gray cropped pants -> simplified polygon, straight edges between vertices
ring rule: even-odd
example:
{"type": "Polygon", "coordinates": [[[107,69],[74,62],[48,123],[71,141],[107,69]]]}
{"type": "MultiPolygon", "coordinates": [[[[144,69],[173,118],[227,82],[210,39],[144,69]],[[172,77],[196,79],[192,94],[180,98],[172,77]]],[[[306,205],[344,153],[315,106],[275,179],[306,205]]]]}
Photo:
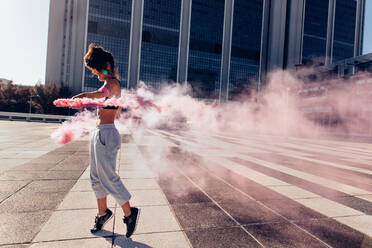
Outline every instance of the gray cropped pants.
{"type": "Polygon", "coordinates": [[[92,187],[97,199],[105,198],[109,193],[112,195],[120,206],[130,200],[131,195],[123,184],[119,176],[116,172],[116,163],[117,155],[121,142],[119,133],[114,124],[102,124],[97,126],[95,130],[92,130],[90,144],[90,179],[92,187]]]}

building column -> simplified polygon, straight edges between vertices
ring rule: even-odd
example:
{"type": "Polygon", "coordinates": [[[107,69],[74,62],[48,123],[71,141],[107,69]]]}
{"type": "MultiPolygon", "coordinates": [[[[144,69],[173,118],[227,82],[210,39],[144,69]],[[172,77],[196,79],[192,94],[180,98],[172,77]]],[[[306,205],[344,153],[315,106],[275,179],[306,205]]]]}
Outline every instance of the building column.
{"type": "Polygon", "coordinates": [[[225,0],[224,17],[223,35],[222,46],[221,64],[220,81],[219,103],[223,102],[228,100],[229,92],[229,82],[231,54],[232,38],[233,19],[234,7],[234,0],[225,0]]]}
{"type": "Polygon", "coordinates": [[[295,69],[295,66],[302,63],[302,55],[303,33],[304,28],[305,8],[305,0],[296,0],[294,1],[288,1],[289,6],[288,7],[289,13],[287,13],[288,17],[287,28],[287,34],[286,38],[285,47],[284,68],[289,69],[295,69]]]}
{"type": "Polygon", "coordinates": [[[259,78],[257,88],[258,92],[259,90],[260,92],[262,83],[266,81],[267,66],[268,46],[269,33],[270,11],[270,0],[263,0],[263,4],[262,23],[261,34],[260,55],[260,56],[259,78]]]}
{"type": "Polygon", "coordinates": [[[66,3],[65,13],[65,17],[64,36],[65,36],[64,41],[64,45],[62,56],[63,54],[63,64],[62,69],[63,75],[61,75],[61,79],[60,81],[62,82],[70,88],[72,86],[70,82],[68,74],[67,69],[70,65],[70,60],[71,60],[70,56],[71,42],[71,28],[73,19],[73,14],[72,12],[73,8],[73,4],[72,0],[67,0],[66,3]]]}
{"type": "Polygon", "coordinates": [[[355,32],[354,51],[354,57],[362,55],[363,50],[362,52],[363,46],[362,48],[363,40],[364,25],[365,9],[365,0],[358,0],[357,4],[356,23],[355,32]]]}
{"type": "Polygon", "coordinates": [[[326,48],[326,53],[325,64],[328,65],[332,63],[333,57],[333,48],[334,34],[335,18],[336,4],[336,0],[329,0],[328,17],[327,33],[326,48]]]}
{"type": "Polygon", "coordinates": [[[74,2],[74,17],[75,19],[73,23],[73,37],[71,57],[72,58],[71,65],[70,69],[72,73],[70,79],[72,82],[72,88],[73,92],[77,92],[79,93],[83,90],[83,86],[81,83],[85,80],[80,80],[85,71],[84,59],[83,59],[85,52],[86,47],[87,25],[87,19],[89,8],[89,0],[79,0],[74,2]]]}
{"type": "MultiPolygon", "coordinates": [[[[88,29],[89,11],[89,0],[86,0],[86,6],[85,23],[85,29],[83,41],[83,53],[85,54],[87,51],[87,43],[88,29]]],[[[83,60],[82,66],[82,70],[81,91],[85,91],[85,64],[83,60]]]]}
{"type": "Polygon", "coordinates": [[[268,72],[272,71],[276,69],[283,69],[284,65],[284,58],[286,26],[287,4],[287,0],[274,0],[270,2],[270,11],[268,33],[267,58],[267,70],[268,72]]]}
{"type": "Polygon", "coordinates": [[[189,48],[190,31],[191,21],[191,16],[192,0],[182,0],[181,7],[181,16],[179,32],[179,46],[178,55],[177,76],[176,81],[179,83],[186,83],[187,81],[188,64],[189,48]]]}
{"type": "Polygon", "coordinates": [[[128,68],[128,72],[127,89],[136,88],[139,80],[140,64],[141,48],[142,36],[142,32],[143,14],[144,0],[132,0],[131,23],[130,35],[129,54],[128,68]]]}

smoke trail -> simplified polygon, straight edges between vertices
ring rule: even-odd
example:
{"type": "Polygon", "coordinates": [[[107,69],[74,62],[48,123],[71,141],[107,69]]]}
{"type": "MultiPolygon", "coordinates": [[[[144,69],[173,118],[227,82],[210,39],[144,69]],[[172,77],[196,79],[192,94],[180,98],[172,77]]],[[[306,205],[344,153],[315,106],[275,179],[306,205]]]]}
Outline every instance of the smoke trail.
{"type": "Polygon", "coordinates": [[[70,119],[70,120],[63,122],[61,126],[55,131],[51,134],[51,138],[56,142],[60,144],[65,144],[77,139],[79,139],[84,132],[89,132],[94,128],[96,124],[95,115],[93,112],[85,110],[85,111],[79,113],[75,116],[70,119]]]}
{"type": "MultiPolygon", "coordinates": [[[[287,71],[278,71],[269,75],[267,83],[260,92],[252,92],[248,95],[240,95],[236,101],[230,101],[220,105],[199,100],[192,97],[190,88],[177,84],[166,85],[156,92],[150,89],[143,83],[135,90],[130,91],[124,90],[122,99],[112,99],[109,105],[117,105],[128,108],[115,123],[123,130],[135,130],[139,128],[188,129],[213,132],[227,132],[242,135],[262,133],[277,135],[291,135],[313,137],[333,133],[353,134],[358,133],[370,134],[369,126],[371,122],[370,114],[372,110],[366,103],[370,95],[362,90],[372,84],[368,74],[360,75],[356,78],[331,80],[323,82],[309,82],[287,71]]],[[[66,143],[80,137],[82,133],[94,127],[94,114],[85,111],[64,124],[53,134],[53,138],[60,143],[66,143]]]]}

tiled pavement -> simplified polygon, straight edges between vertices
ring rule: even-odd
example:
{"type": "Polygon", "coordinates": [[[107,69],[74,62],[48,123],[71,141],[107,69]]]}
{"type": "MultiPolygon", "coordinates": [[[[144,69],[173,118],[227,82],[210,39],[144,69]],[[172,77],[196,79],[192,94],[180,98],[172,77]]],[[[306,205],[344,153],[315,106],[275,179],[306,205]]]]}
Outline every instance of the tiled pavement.
{"type": "Polygon", "coordinates": [[[123,236],[125,229],[122,220],[122,212],[113,199],[109,198],[109,204],[115,212],[115,217],[105,226],[105,230],[94,236],[89,231],[96,213],[95,199],[88,180],[89,168],[85,170],[55,209],[30,244],[9,247],[99,247],[240,247],[372,247],[372,144],[252,135],[245,137],[238,137],[226,134],[210,134],[193,131],[184,132],[178,131],[148,130],[141,133],[124,136],[118,160],[118,172],[133,196],[132,203],[142,209],[139,226],[132,239],[127,239],[123,236]]]}
{"type": "Polygon", "coordinates": [[[122,219],[124,213],[111,196],[108,196],[108,202],[109,208],[113,210],[114,216],[105,226],[104,230],[93,236],[89,231],[92,226],[96,212],[96,201],[89,182],[89,168],[87,168],[80,178],[59,206],[43,228],[33,240],[32,248],[45,247],[157,247],[190,247],[187,239],[176,219],[165,196],[159,186],[156,179],[157,175],[149,169],[137,146],[132,140],[126,143],[122,143],[117,162],[117,171],[125,185],[132,194],[131,205],[141,208],[140,223],[135,233],[130,240],[124,237],[125,229],[122,219]]]}
{"type": "Polygon", "coordinates": [[[162,139],[176,146],[162,150],[158,148],[155,151],[167,154],[167,159],[161,160],[167,171],[160,174],[159,183],[176,215],[179,222],[193,247],[372,247],[372,144],[360,143],[253,135],[245,137],[223,134],[214,134],[194,131],[182,132],[172,132],[157,130],[150,130],[141,139],[147,142],[136,142],[147,159],[153,166],[159,159],[151,144],[160,142],[148,141],[162,139]]]}

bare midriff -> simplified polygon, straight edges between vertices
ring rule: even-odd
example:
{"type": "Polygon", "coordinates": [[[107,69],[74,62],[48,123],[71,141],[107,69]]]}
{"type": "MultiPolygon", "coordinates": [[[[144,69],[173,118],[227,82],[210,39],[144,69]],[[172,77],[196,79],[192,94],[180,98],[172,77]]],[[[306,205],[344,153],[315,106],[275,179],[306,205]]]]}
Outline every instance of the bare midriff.
{"type": "Polygon", "coordinates": [[[97,125],[102,124],[109,124],[114,123],[115,119],[118,109],[102,109],[100,108],[96,110],[98,111],[97,115],[97,125]]]}

